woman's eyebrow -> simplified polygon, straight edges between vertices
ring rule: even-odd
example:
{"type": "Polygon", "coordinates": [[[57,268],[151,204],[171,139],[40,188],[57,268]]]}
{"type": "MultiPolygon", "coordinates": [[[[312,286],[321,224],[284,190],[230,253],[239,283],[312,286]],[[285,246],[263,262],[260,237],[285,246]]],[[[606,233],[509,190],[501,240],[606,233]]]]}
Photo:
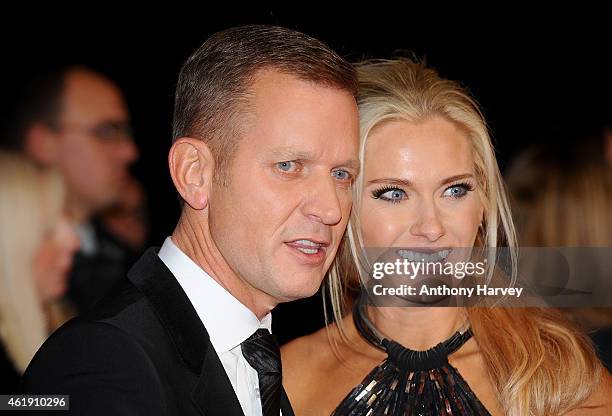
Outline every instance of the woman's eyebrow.
{"type": "Polygon", "coordinates": [[[368,181],[368,185],[373,184],[391,184],[395,185],[408,187],[412,186],[412,182],[406,179],[400,178],[384,177],[386,178],[379,178],[368,181]]]}
{"type": "MultiPolygon", "coordinates": [[[[378,178],[368,181],[367,185],[374,184],[388,184],[400,186],[409,187],[413,186],[413,182],[407,179],[403,178],[387,177],[382,178],[378,178]]],[[[470,173],[465,173],[463,174],[459,174],[448,177],[440,181],[440,185],[442,185],[459,180],[468,178],[472,178],[475,176],[470,173]]]]}
{"type": "Polygon", "coordinates": [[[473,174],[469,173],[465,173],[463,174],[454,175],[449,177],[448,177],[440,182],[440,185],[442,185],[459,180],[469,178],[473,178],[474,176],[473,174]]]}

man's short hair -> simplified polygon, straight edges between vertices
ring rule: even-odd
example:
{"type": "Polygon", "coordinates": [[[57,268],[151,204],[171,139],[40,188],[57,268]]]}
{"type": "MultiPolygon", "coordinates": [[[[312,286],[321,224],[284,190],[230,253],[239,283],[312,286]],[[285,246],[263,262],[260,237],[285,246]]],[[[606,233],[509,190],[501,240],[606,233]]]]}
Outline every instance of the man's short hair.
{"type": "Polygon", "coordinates": [[[215,159],[215,177],[227,184],[225,174],[241,135],[241,120],[249,101],[249,90],[259,70],[271,69],[328,87],[344,90],[356,97],[358,85],[354,68],[322,42],[302,33],[282,27],[262,25],[248,25],[228,29],[215,33],[187,59],[180,72],[176,91],[173,127],[173,142],[181,137],[192,137],[205,140],[215,159]]]}
{"type": "Polygon", "coordinates": [[[3,140],[3,146],[12,150],[19,151],[23,150],[26,133],[31,126],[36,123],[42,123],[57,130],[62,110],[62,101],[66,77],[75,67],[71,66],[57,66],[40,73],[35,73],[23,86],[15,104],[10,110],[10,120],[6,120],[5,130],[3,140]]]}

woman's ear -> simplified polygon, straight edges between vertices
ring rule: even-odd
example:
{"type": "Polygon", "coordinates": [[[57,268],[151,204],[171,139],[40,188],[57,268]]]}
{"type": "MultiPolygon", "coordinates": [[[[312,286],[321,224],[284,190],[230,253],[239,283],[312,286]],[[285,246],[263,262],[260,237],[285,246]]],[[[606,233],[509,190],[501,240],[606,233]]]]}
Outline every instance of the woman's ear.
{"type": "Polygon", "coordinates": [[[170,150],[168,158],[170,172],[175,187],[185,202],[194,209],[201,210],[207,208],[209,195],[214,169],[214,159],[209,148],[202,140],[188,137],[183,137],[175,141],[170,150]]]}

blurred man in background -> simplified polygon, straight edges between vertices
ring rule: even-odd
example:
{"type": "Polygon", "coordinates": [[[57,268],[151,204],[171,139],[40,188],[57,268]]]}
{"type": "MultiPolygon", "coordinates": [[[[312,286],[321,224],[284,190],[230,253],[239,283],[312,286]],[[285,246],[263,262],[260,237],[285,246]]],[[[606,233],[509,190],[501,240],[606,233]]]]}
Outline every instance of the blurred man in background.
{"type": "Polygon", "coordinates": [[[133,257],[128,247],[110,234],[94,219],[95,215],[112,206],[118,202],[122,187],[129,178],[129,166],[138,158],[138,151],[132,139],[128,109],[120,90],[110,79],[88,68],[76,66],[55,69],[29,83],[18,106],[13,128],[8,137],[10,147],[20,150],[40,164],[56,168],[63,175],[67,188],[67,208],[69,216],[78,226],[81,248],[76,257],[71,275],[68,296],[77,308],[82,311],[91,307],[119,279],[124,275],[133,257]]]}

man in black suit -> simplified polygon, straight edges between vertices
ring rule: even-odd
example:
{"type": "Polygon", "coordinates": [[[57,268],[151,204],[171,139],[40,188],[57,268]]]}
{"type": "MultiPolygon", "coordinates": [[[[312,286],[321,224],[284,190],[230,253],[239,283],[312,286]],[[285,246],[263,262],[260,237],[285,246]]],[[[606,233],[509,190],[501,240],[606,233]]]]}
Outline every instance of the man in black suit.
{"type": "Polygon", "coordinates": [[[179,76],[175,104],[173,142],[169,155],[170,174],[184,204],[176,229],[159,250],[150,248],[109,296],[88,313],[64,325],[41,348],[24,375],[27,393],[70,394],[71,413],[91,415],[279,415],[294,414],[282,387],[278,346],[270,336],[271,311],[278,303],[314,295],[333,260],[345,230],[351,206],[351,184],[358,171],[358,122],[355,72],[351,66],[317,40],[291,30],[269,26],[243,26],[214,34],[186,61],[179,76]]]}

